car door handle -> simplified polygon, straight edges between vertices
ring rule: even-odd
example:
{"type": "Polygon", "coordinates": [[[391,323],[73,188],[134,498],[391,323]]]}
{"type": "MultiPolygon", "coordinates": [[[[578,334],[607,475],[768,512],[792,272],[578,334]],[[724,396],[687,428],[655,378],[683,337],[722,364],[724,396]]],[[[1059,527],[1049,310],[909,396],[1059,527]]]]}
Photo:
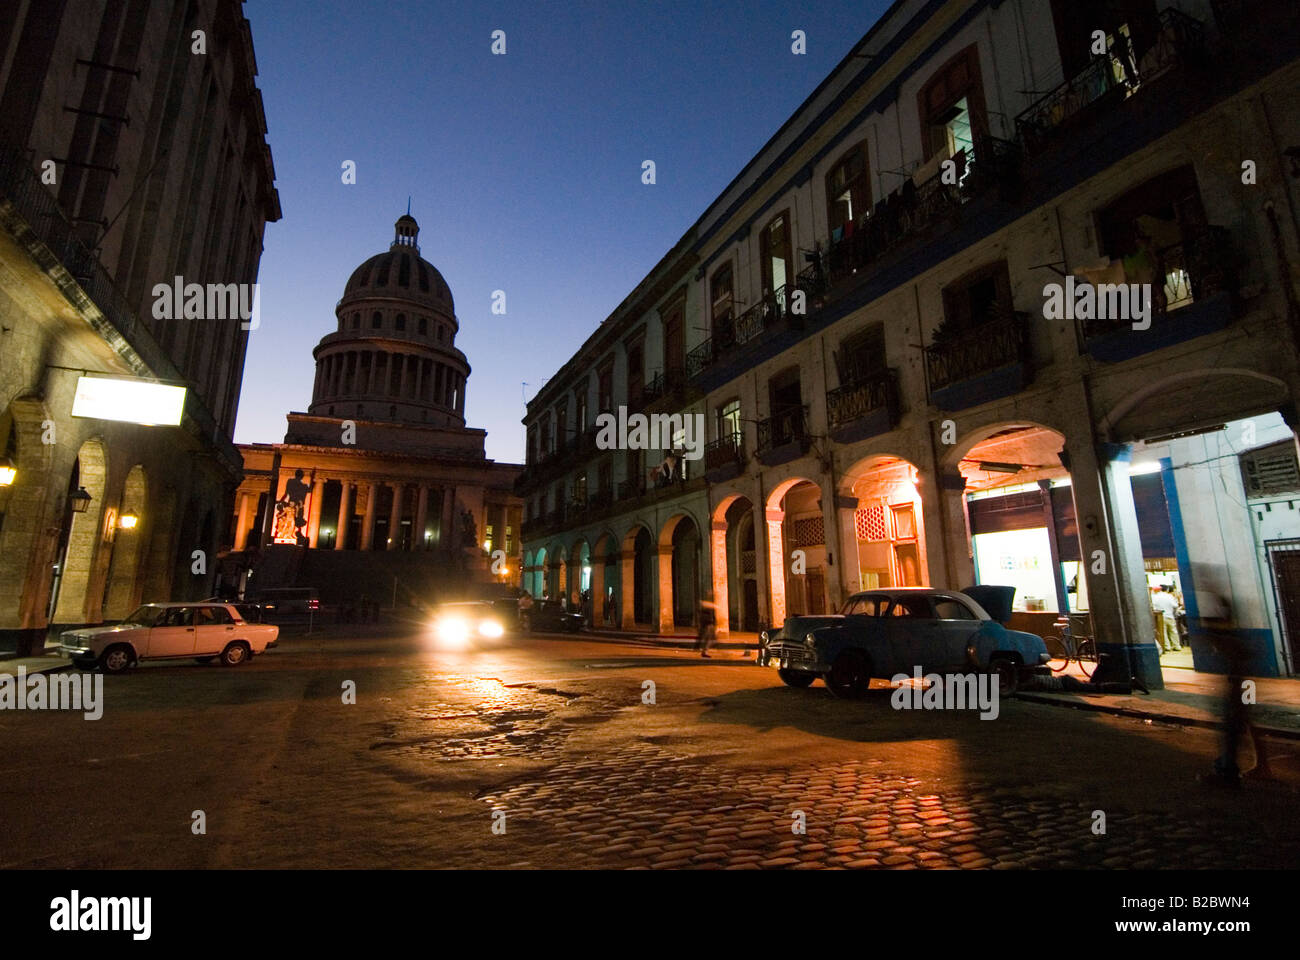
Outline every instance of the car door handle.
{"type": "Polygon", "coordinates": [[[193,627],[188,627],[190,628],[185,628],[187,633],[188,632],[193,632],[195,628],[193,627]]]}

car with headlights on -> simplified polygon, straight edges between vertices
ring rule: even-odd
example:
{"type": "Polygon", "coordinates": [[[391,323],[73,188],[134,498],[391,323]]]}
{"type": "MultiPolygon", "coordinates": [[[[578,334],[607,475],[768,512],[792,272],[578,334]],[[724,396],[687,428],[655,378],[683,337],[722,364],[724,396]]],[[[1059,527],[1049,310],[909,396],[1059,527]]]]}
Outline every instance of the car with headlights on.
{"type": "Polygon", "coordinates": [[[242,614],[237,604],[224,602],[179,602],[142,605],[118,624],[65,631],[60,637],[60,650],[82,669],[100,668],[109,673],[119,673],[143,660],[192,658],[202,663],[217,659],[225,666],[237,666],[262,653],[277,642],[279,627],[271,624],[251,622],[242,614]]]}
{"type": "Polygon", "coordinates": [[[440,644],[450,648],[468,647],[499,640],[506,635],[507,619],[490,602],[482,601],[441,603],[434,611],[433,632],[440,644]]]}
{"type": "MultiPolygon", "coordinates": [[[[775,667],[784,684],[804,688],[820,677],[835,696],[850,698],[864,697],[872,678],[888,680],[899,674],[912,675],[918,666],[924,674],[987,672],[998,677],[1000,694],[1011,694],[1027,676],[1049,672],[1047,649],[1040,636],[1009,629],[991,616],[968,592],[911,587],[870,590],[851,595],[837,615],[789,617],[779,629],[760,635],[759,663],[775,667]]],[[[1005,616],[1009,616],[1010,602],[1007,598],[1005,616]]]]}

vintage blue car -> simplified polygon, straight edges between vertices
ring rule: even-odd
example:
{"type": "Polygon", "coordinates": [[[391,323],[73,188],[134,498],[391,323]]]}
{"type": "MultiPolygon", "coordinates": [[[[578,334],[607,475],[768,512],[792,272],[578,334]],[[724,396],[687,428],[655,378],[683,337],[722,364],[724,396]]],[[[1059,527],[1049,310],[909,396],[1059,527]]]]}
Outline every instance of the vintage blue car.
{"type": "MultiPolygon", "coordinates": [[[[1000,694],[1012,694],[1027,675],[1049,672],[1047,650],[1041,636],[1008,629],[996,620],[969,593],[918,587],[869,590],[849,597],[839,615],[789,617],[779,630],[760,636],[759,664],[775,666],[786,685],[806,688],[819,676],[836,696],[850,698],[864,697],[872,677],[888,680],[898,674],[913,675],[918,666],[923,674],[987,672],[998,676],[1000,694]]],[[[1006,598],[1004,615],[1009,616],[1010,599],[1006,598]]]]}

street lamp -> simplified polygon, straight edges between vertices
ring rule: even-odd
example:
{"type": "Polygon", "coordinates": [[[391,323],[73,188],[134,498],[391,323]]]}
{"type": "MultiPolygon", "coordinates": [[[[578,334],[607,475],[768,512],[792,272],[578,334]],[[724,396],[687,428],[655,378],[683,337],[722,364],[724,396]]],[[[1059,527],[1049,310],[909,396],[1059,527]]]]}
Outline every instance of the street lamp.
{"type": "Polygon", "coordinates": [[[136,528],[139,519],[137,515],[130,513],[125,513],[120,516],[119,521],[120,528],[124,530],[131,530],[136,528]]]}
{"type": "Polygon", "coordinates": [[[0,459],[0,486],[8,486],[12,485],[16,477],[17,472],[16,467],[11,459],[6,456],[0,459]]]}
{"type": "Polygon", "coordinates": [[[71,508],[74,513],[84,513],[88,510],[89,505],[93,498],[82,485],[74,493],[70,494],[70,500],[71,508]]]}

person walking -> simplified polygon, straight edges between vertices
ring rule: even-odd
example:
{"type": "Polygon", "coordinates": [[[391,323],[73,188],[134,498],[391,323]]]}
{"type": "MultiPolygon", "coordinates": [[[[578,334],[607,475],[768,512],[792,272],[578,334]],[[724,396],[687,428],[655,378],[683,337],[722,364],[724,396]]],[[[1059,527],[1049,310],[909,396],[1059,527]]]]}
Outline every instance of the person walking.
{"type": "Polygon", "coordinates": [[[699,617],[699,628],[696,647],[700,650],[702,658],[710,658],[709,649],[712,643],[716,638],[716,606],[711,600],[705,599],[700,602],[699,617]]]}

